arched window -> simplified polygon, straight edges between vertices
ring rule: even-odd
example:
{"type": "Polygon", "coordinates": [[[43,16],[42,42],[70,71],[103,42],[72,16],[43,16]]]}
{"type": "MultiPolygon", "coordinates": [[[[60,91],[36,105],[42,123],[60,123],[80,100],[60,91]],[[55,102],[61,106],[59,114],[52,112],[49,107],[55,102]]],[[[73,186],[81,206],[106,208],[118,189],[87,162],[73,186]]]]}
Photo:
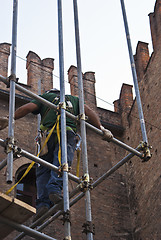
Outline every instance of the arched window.
{"type": "MultiPolygon", "coordinates": [[[[34,207],[35,207],[36,203],[36,182],[35,167],[33,167],[29,172],[21,181],[17,186],[16,189],[16,198],[34,207]]],[[[16,173],[16,182],[20,179],[26,170],[28,168],[29,164],[25,164],[18,169],[16,173]]]]}

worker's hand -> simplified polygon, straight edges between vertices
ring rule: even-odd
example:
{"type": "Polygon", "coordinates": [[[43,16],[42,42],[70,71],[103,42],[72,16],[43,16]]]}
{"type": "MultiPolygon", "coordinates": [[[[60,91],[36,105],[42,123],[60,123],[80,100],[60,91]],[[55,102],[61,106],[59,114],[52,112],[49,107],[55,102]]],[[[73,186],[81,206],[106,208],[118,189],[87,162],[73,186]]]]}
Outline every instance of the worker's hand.
{"type": "Polygon", "coordinates": [[[8,126],[8,117],[0,117],[0,130],[2,130],[8,126]]]}
{"type": "Polygon", "coordinates": [[[108,141],[108,142],[111,141],[112,137],[113,139],[113,134],[111,133],[112,132],[106,129],[102,126],[100,126],[101,131],[102,129],[103,134],[103,138],[101,139],[108,141]]]}

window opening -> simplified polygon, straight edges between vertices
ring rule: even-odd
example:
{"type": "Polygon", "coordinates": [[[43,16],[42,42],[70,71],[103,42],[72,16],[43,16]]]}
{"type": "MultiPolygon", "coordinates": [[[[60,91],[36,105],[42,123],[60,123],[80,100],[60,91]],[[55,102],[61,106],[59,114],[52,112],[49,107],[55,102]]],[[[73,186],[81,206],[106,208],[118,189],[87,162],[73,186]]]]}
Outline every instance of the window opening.
{"type": "MultiPolygon", "coordinates": [[[[16,198],[34,207],[36,206],[36,179],[35,168],[33,167],[30,171],[22,180],[17,186],[16,189],[16,198]]],[[[29,164],[26,164],[19,168],[16,174],[16,182],[20,179],[26,170],[29,164]]]]}

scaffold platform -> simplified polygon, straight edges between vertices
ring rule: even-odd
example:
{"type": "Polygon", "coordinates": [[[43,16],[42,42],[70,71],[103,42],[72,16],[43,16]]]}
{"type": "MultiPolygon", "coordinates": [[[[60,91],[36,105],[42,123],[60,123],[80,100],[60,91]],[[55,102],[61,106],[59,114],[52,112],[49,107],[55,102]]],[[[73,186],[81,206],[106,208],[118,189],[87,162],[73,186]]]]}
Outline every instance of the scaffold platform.
{"type": "MultiPolygon", "coordinates": [[[[25,222],[27,220],[34,214],[36,213],[36,209],[29,205],[15,198],[10,197],[3,193],[0,193],[0,215],[3,217],[8,219],[9,220],[16,222],[20,224],[25,222]]],[[[3,239],[13,231],[14,231],[14,229],[0,222],[0,228],[1,230],[0,239],[3,239]]]]}

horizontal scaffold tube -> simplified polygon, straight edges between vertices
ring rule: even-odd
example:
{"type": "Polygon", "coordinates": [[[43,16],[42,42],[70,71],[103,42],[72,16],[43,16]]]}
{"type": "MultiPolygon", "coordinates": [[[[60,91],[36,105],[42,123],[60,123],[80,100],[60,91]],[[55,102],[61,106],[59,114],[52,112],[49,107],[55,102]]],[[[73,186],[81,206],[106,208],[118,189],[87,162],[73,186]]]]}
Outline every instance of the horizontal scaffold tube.
{"type": "MultiPolygon", "coordinates": [[[[113,173],[117,170],[132,158],[134,155],[135,154],[131,153],[126,156],[126,157],[121,160],[115,165],[110,169],[108,170],[99,178],[93,183],[92,182],[91,187],[90,189],[92,190],[100,184],[113,173]]],[[[53,221],[59,217],[59,216],[63,214],[63,210],[59,210],[56,214],[52,216],[40,226],[36,229],[39,231],[43,230],[46,226],[47,226],[53,221]]],[[[36,227],[39,222],[46,219],[46,218],[50,216],[49,213],[50,212],[52,212],[58,208],[56,204],[53,208],[48,211],[48,213],[44,214],[44,216],[43,216],[30,226],[31,227],[33,228],[36,227]]],[[[85,196],[85,192],[80,193],[80,194],[70,201],[70,207],[74,205],[76,203],[83,197],[85,196]]],[[[70,193],[70,198],[75,195],[79,191],[79,187],[77,185],[77,188],[73,190],[71,194],[70,193]]],[[[25,235],[25,233],[21,233],[21,234],[14,239],[14,240],[18,240],[22,239],[25,235]]],[[[60,207],[60,204],[59,205],[60,207]]]]}
{"type": "MultiPolygon", "coordinates": [[[[29,96],[34,99],[39,101],[50,108],[55,110],[59,110],[57,108],[57,105],[54,104],[43,98],[38,95],[37,95],[32,92],[28,90],[16,83],[15,85],[16,89],[22,92],[28,96],[29,96]]],[[[4,77],[0,75],[0,80],[3,82],[7,85],[10,83],[7,81],[9,81],[8,78],[4,78],[4,77]]],[[[73,119],[73,120],[77,120],[77,117],[68,112],[66,112],[67,116],[73,119]]]]}
{"type": "MultiPolygon", "coordinates": [[[[91,183],[91,188],[89,189],[93,190],[96,187],[101,183],[108,177],[123,165],[131,159],[134,155],[135,154],[131,153],[126,156],[126,157],[121,160],[115,165],[99,178],[92,184],[91,183]]],[[[42,224],[42,225],[37,228],[38,231],[41,231],[43,229],[49,224],[57,218],[62,214],[63,214],[63,210],[61,210],[59,211],[47,221],[42,224]]],[[[70,202],[70,207],[74,205],[76,203],[83,197],[85,196],[85,193],[83,192],[81,193],[73,199],[70,202]]]]}
{"type": "MultiPolygon", "coordinates": [[[[50,217],[50,219],[53,214],[54,214],[55,217],[54,218],[52,221],[61,215],[62,212],[57,210],[61,209],[62,209],[63,203],[62,205],[63,199],[61,202],[55,205],[51,208],[42,216],[29,226],[30,228],[34,228],[38,226],[42,222],[44,222],[44,220],[50,217]],[[54,213],[57,211],[59,211],[56,214],[54,213]]],[[[75,196],[76,194],[80,192],[80,188],[79,185],[70,193],[69,197],[71,198],[75,196]]],[[[23,238],[26,234],[24,232],[20,234],[13,240],[19,240],[23,238]]],[[[51,222],[49,218],[46,222],[45,221],[46,226],[51,222]],[[46,223],[47,222],[49,223],[46,223]]],[[[45,228],[45,225],[43,224],[44,227],[42,227],[42,229],[45,228]]],[[[39,230],[39,228],[36,229],[39,230]]]]}
{"type": "MultiPolygon", "coordinates": [[[[16,83],[15,85],[16,89],[20,91],[34,99],[35,99],[39,101],[45,105],[52,109],[57,110],[57,106],[41,97],[24,88],[18,84],[16,83]]],[[[143,157],[143,154],[131,147],[120,141],[113,137],[110,141],[130,152],[135,154],[136,155],[141,158],[143,157]]],[[[103,136],[103,132],[97,128],[86,122],[86,126],[101,136],[103,136]]],[[[66,111],[66,115],[70,118],[77,121],[77,116],[75,116],[70,113],[66,111]]],[[[8,84],[8,78],[6,78],[0,75],[0,80],[6,84],[7,86],[8,84]]]]}
{"type": "Polygon", "coordinates": [[[0,162],[0,170],[4,168],[7,164],[7,158],[6,158],[0,162]]]}
{"type": "MultiPolygon", "coordinates": [[[[63,214],[63,210],[59,210],[56,214],[52,216],[40,226],[38,228],[37,226],[37,231],[41,231],[42,230],[52,222],[56,219],[63,214]]],[[[85,194],[86,193],[82,192],[73,199],[72,199],[70,203],[70,207],[71,207],[78,202],[81,198],[85,196],[85,194]]],[[[19,239],[14,239],[17,240],[19,239]]]]}
{"type": "Polygon", "coordinates": [[[101,183],[108,177],[123,165],[131,159],[134,155],[135,154],[131,153],[129,154],[121,160],[115,165],[105,173],[99,178],[91,185],[92,187],[93,188],[94,188],[101,183]]]}
{"type": "Polygon", "coordinates": [[[28,235],[35,238],[35,239],[50,240],[56,240],[56,239],[46,235],[47,234],[41,233],[26,226],[22,224],[17,223],[14,221],[12,221],[4,217],[0,216],[0,222],[1,222],[10,226],[15,229],[19,231],[23,231],[24,232],[28,235]]]}
{"type": "MultiPolygon", "coordinates": [[[[143,157],[143,154],[138,151],[135,149],[122,142],[117,139],[113,137],[110,141],[111,142],[116,143],[114,144],[118,145],[126,150],[127,150],[135,155],[136,155],[141,158],[143,157]]],[[[101,130],[97,128],[86,122],[87,127],[88,127],[98,134],[102,136],[103,134],[101,130]]]]}
{"type": "MultiPolygon", "coordinates": [[[[54,166],[56,165],[51,164],[44,160],[26,151],[22,149],[21,148],[20,153],[21,155],[28,158],[29,159],[46,167],[50,169],[59,173],[60,172],[58,167],[54,166]]],[[[69,174],[69,178],[74,181],[78,183],[80,182],[80,179],[74,175],[70,173],[69,174]]],[[[0,139],[0,145],[4,147],[4,140],[0,139]]]]}

